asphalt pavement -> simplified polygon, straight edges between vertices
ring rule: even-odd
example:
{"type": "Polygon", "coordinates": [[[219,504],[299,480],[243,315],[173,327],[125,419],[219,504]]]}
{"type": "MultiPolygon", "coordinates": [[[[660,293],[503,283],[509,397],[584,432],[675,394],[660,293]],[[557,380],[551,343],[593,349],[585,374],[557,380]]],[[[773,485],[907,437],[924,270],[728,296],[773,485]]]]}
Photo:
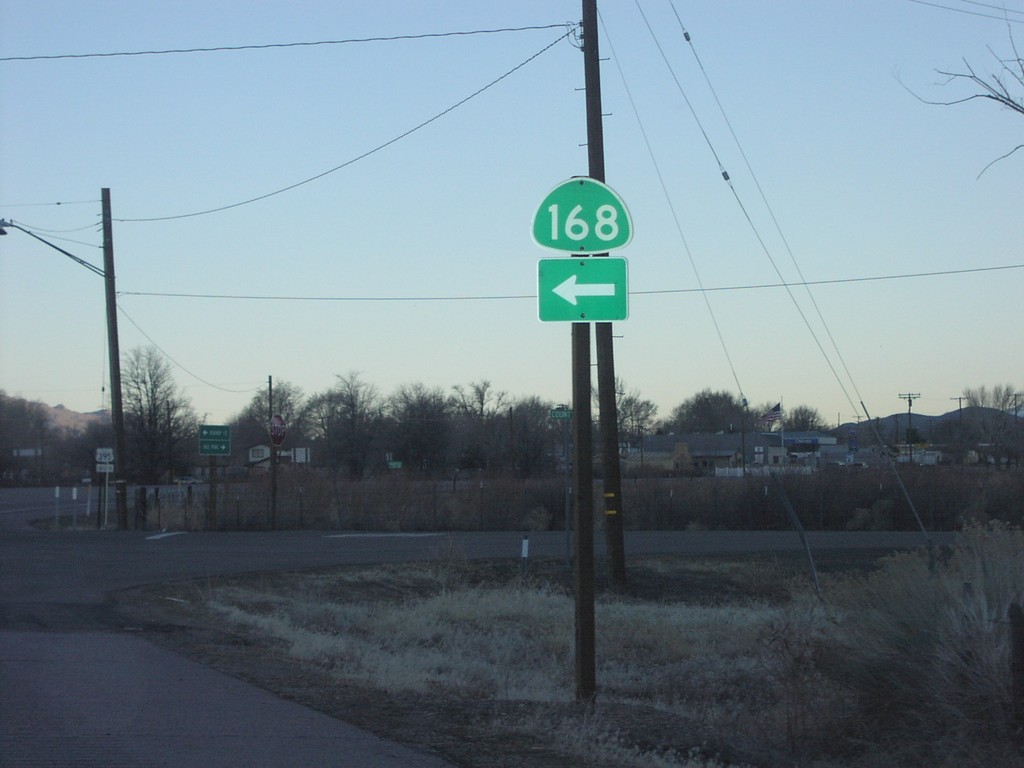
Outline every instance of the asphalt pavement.
{"type": "MultiPolygon", "coordinates": [[[[375,534],[317,531],[198,533],[98,531],[83,518],[80,530],[42,530],[29,523],[54,514],[53,489],[0,489],[0,766],[134,766],[344,766],[351,768],[440,768],[449,764],[440,757],[409,749],[229,677],[150,643],[140,628],[123,626],[107,596],[137,586],[225,574],[451,558],[520,558],[523,534],[512,532],[432,534],[375,534]]],[[[762,551],[791,552],[803,549],[794,532],[656,532],[628,532],[626,554],[719,554],[762,551]]],[[[925,542],[920,533],[808,534],[812,549],[907,549],[925,542]]],[[[529,533],[530,557],[565,557],[567,537],[561,532],[529,533]]],[[[951,543],[952,534],[935,535],[936,544],[951,543]]],[[[604,548],[599,536],[595,546],[599,556],[604,548]]]]}
{"type": "MultiPolygon", "coordinates": [[[[405,747],[225,675],[148,642],[139,628],[122,626],[106,602],[109,593],[132,586],[209,574],[338,564],[338,545],[319,534],[162,536],[152,533],[85,530],[41,531],[26,523],[48,512],[46,501],[31,493],[0,490],[0,766],[29,766],[128,768],[343,766],[350,768],[443,768],[451,764],[439,757],[405,747]]],[[[389,556],[409,555],[398,542],[389,556]]],[[[373,561],[372,546],[361,556],[373,561]]]]}

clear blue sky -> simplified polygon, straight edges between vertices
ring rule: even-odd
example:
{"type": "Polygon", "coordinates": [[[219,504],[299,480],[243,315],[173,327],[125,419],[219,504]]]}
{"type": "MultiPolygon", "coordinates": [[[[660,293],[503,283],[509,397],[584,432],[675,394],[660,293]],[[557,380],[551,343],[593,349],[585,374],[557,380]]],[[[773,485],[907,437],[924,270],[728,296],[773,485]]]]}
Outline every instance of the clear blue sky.
{"type": "MultiPolygon", "coordinates": [[[[122,351],[154,343],[174,361],[176,378],[201,416],[218,423],[239,412],[270,374],[314,394],[353,370],[387,394],[406,382],[448,388],[486,379],[511,395],[567,400],[570,392],[570,325],[538,322],[536,261],[549,255],[530,239],[533,212],[557,182],[587,172],[581,53],[565,40],[458,108],[367,157],[359,157],[443,112],[555,42],[562,30],[188,54],[0,62],[0,213],[85,259],[101,265],[100,188],[111,188],[122,351]],[[354,162],[289,192],[218,213],[163,221],[136,221],[229,206],[354,162]],[[154,294],[207,294],[288,299],[196,298],[154,294]]],[[[963,58],[985,74],[1011,53],[1010,31],[1024,44],[1024,1],[1007,2],[1008,24],[993,7],[961,0],[858,2],[617,1],[600,3],[607,179],[631,210],[636,236],[620,253],[630,264],[630,318],[615,327],[617,375],[659,406],[661,416],[702,388],[742,391],[752,401],[812,405],[829,421],[853,419],[861,396],[874,416],[905,409],[898,393],[921,393],[914,412],[942,414],[966,385],[1024,384],[1024,269],[820,285],[792,290],[755,288],[697,292],[698,278],[709,289],[769,284],[800,279],[786,244],[808,282],[1022,265],[1024,151],[981,170],[1023,141],[1024,118],[979,101],[948,108],[924,104],[969,96],[966,85],[946,84],[936,70],[963,70],[963,58]],[[782,241],[730,130],[730,124],[785,237],[782,241]],[[715,153],[732,178],[735,195],[722,179],[715,153]],[[692,37],[693,49],[683,40],[676,13],[692,37]]],[[[0,56],[13,57],[310,42],[556,24],[580,19],[578,1],[289,2],[0,0],[0,56]]],[[[7,393],[88,412],[99,408],[106,376],[103,280],[17,230],[0,240],[0,387],[7,393]]]]}

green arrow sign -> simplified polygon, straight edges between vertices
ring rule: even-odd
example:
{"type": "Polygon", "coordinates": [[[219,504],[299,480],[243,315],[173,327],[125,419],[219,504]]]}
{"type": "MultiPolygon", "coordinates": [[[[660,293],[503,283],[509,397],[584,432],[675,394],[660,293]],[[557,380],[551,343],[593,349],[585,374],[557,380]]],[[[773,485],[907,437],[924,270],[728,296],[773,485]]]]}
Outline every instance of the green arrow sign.
{"type": "Polygon", "coordinates": [[[216,425],[201,425],[199,436],[199,455],[215,456],[231,454],[230,426],[216,425]]]}
{"type": "Polygon", "coordinates": [[[624,202],[610,187],[592,178],[578,177],[562,183],[546,196],[535,215],[533,223],[533,239],[540,246],[582,255],[604,253],[625,246],[632,238],[632,223],[624,202]]]}
{"type": "Polygon", "coordinates": [[[538,264],[538,312],[541,321],[597,322],[623,320],[628,316],[627,265],[625,258],[598,257],[579,259],[541,259],[538,264]]]}
{"type": "Polygon", "coordinates": [[[230,440],[230,426],[212,425],[200,425],[200,440],[230,440]]]}

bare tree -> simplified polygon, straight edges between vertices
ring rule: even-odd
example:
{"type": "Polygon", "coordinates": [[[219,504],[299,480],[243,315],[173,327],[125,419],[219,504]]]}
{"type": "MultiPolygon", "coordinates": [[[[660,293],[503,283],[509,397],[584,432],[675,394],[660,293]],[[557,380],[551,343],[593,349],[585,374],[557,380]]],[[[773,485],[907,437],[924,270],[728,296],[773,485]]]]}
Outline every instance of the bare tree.
{"type": "Polygon", "coordinates": [[[551,421],[550,414],[554,404],[535,396],[528,396],[517,400],[514,406],[509,409],[509,432],[510,460],[515,473],[521,477],[529,477],[554,470],[554,461],[552,447],[560,441],[561,428],[551,421]]]}
{"type": "MultiPolygon", "coordinates": [[[[266,444],[269,438],[268,430],[270,417],[269,388],[263,388],[256,393],[243,411],[232,420],[233,428],[233,443],[242,449],[257,444],[266,444]]],[[[306,436],[307,431],[305,421],[305,396],[298,386],[286,381],[280,381],[273,384],[273,412],[282,415],[287,425],[291,444],[296,445],[295,440],[306,436]]]]}
{"type": "Polygon", "coordinates": [[[663,429],[667,432],[675,432],[680,434],[694,433],[740,432],[745,417],[742,404],[733,394],[727,391],[715,391],[705,389],[678,405],[663,424],[663,429]]]}
{"type": "Polygon", "coordinates": [[[620,426],[620,440],[626,440],[639,444],[643,437],[652,433],[658,409],[657,405],[651,401],[642,397],[638,389],[627,391],[624,383],[617,380],[616,384],[617,402],[616,409],[620,426]]]}
{"type": "Polygon", "coordinates": [[[155,347],[133,348],[127,355],[122,368],[122,382],[126,431],[129,447],[128,464],[131,472],[145,482],[157,482],[165,473],[170,480],[176,472],[188,467],[196,449],[194,442],[197,438],[198,420],[188,398],[176,388],[169,363],[155,347]]]}
{"type": "Polygon", "coordinates": [[[352,372],[346,376],[338,376],[336,386],[327,392],[315,395],[309,399],[304,415],[312,435],[320,439],[326,451],[328,465],[333,469],[345,468],[350,476],[357,479],[364,477],[374,464],[374,454],[384,421],[384,403],[375,387],[363,381],[357,372],[352,372]]]}
{"type": "MultiPolygon", "coordinates": [[[[1009,58],[1002,58],[989,48],[990,53],[996,65],[994,73],[981,74],[964,58],[962,71],[952,71],[936,70],[947,79],[946,84],[958,83],[965,80],[976,91],[968,96],[947,101],[929,101],[912,92],[915,97],[928,104],[951,106],[977,100],[991,101],[1002,108],[1010,110],[1024,116],[1024,61],[1018,51],[1011,31],[1009,35],[1010,48],[1014,54],[1009,58]]],[[[981,170],[979,176],[994,164],[1012,155],[1023,148],[1024,144],[1019,144],[992,161],[981,170]]]]}
{"type": "Polygon", "coordinates": [[[44,460],[49,461],[50,445],[50,437],[44,406],[15,397],[9,397],[0,389],[0,477],[15,477],[19,479],[42,479],[44,460]],[[16,459],[19,450],[37,451],[36,461],[30,462],[16,459]]]}
{"type": "Polygon", "coordinates": [[[453,408],[458,417],[457,436],[461,443],[459,462],[460,468],[471,469],[485,469],[493,466],[500,452],[497,433],[498,415],[506,410],[507,393],[493,389],[490,381],[472,382],[467,389],[459,385],[453,386],[453,408]]]}
{"type": "Polygon", "coordinates": [[[441,388],[428,388],[420,383],[401,386],[388,400],[387,411],[391,419],[391,435],[387,445],[412,471],[428,473],[445,469],[452,428],[451,411],[451,400],[441,388]]]}
{"type": "Polygon", "coordinates": [[[1016,456],[1015,442],[1017,422],[1014,406],[1019,397],[1018,390],[1012,385],[994,385],[991,389],[983,385],[976,388],[966,388],[962,394],[968,406],[964,411],[968,436],[975,444],[977,452],[984,456],[990,456],[997,462],[1016,456]]]}
{"type": "Polygon", "coordinates": [[[784,415],[786,430],[791,429],[795,431],[820,431],[825,428],[825,424],[817,409],[806,405],[800,405],[787,409],[784,415]]]}

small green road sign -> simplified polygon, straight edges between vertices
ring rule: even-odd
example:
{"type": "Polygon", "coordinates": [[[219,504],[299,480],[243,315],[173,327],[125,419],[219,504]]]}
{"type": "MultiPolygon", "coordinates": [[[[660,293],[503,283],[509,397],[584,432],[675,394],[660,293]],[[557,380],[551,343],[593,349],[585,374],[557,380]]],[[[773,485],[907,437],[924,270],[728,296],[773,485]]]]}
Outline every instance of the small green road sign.
{"type": "Polygon", "coordinates": [[[201,425],[199,435],[199,455],[213,456],[230,455],[231,451],[230,426],[218,425],[201,425]]]}
{"type": "Polygon", "coordinates": [[[565,407],[558,407],[550,410],[549,415],[552,420],[570,420],[572,417],[572,412],[571,408],[565,407]]]}
{"type": "Polygon", "coordinates": [[[541,321],[599,322],[624,320],[628,317],[627,264],[625,259],[614,257],[594,257],[590,258],[563,258],[543,259],[538,262],[538,313],[541,321]]]}
{"type": "Polygon", "coordinates": [[[576,177],[560,184],[545,197],[535,215],[533,222],[533,239],[539,246],[581,255],[604,253],[626,246],[632,237],[632,222],[624,203],[617,193],[605,184],[589,177],[576,177]]]}

